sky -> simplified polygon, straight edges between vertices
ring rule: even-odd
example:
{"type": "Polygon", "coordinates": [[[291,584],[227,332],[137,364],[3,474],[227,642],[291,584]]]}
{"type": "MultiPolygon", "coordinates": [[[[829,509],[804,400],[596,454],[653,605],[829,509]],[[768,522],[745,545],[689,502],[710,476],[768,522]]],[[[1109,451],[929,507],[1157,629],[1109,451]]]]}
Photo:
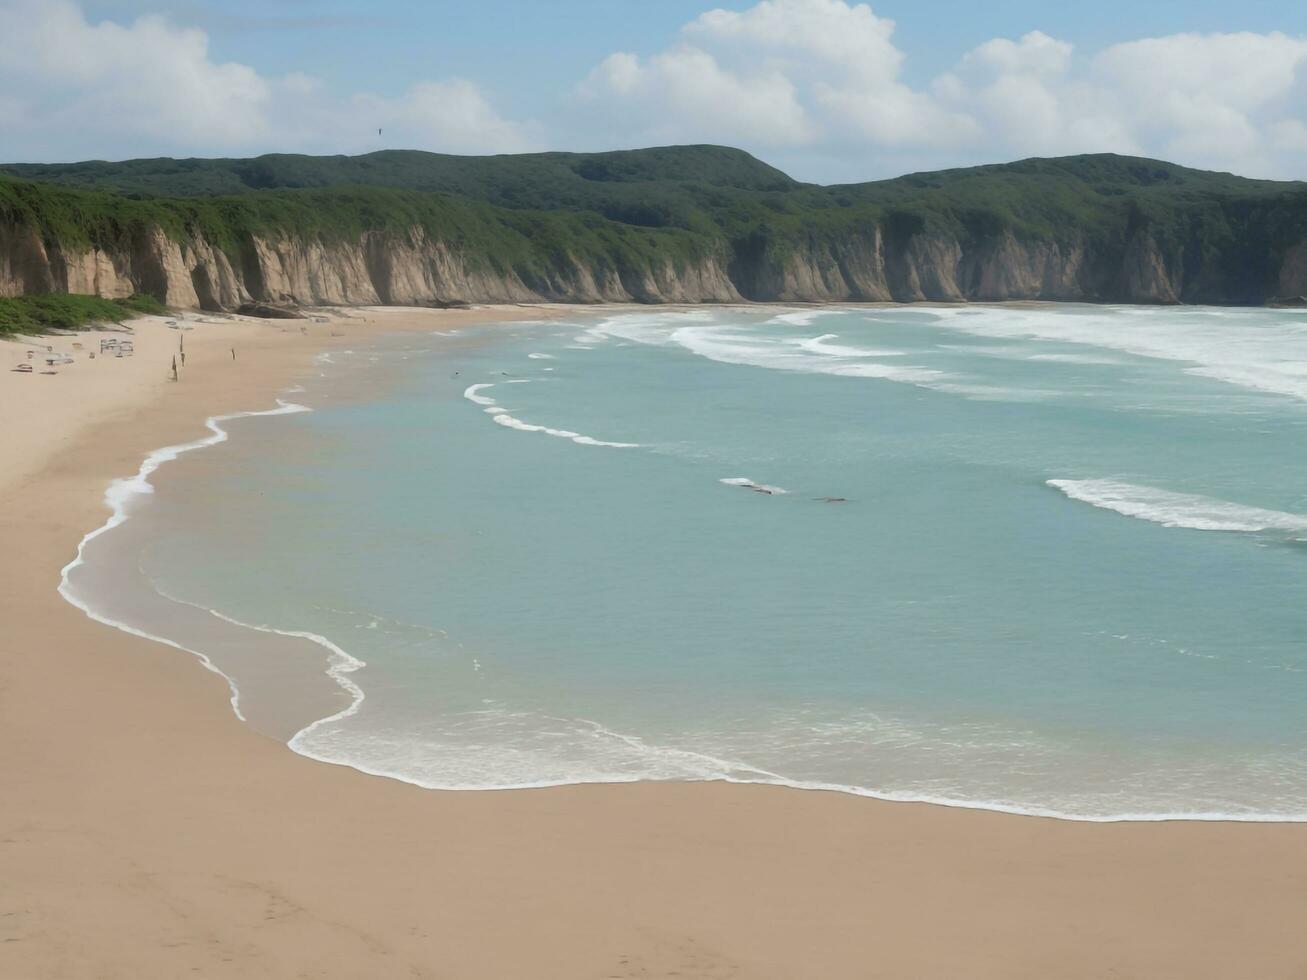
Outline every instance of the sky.
{"type": "Polygon", "coordinates": [[[1307,4],[1261,0],[1099,0],[1095,3],[953,0],[726,0],[478,0],[415,2],[400,0],[0,0],[0,161],[62,161],[159,156],[249,156],[267,152],[354,153],[397,147],[460,153],[589,150],[706,142],[738,146],[804,180],[828,183],[882,178],[912,171],[1083,152],[1119,152],[1259,177],[1307,179],[1307,4]]]}

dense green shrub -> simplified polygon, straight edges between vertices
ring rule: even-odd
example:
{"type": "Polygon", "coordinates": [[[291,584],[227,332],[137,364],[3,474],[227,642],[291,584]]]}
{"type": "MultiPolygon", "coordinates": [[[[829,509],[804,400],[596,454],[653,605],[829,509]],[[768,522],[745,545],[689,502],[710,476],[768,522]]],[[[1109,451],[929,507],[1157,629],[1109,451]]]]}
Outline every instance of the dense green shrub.
{"type": "Polygon", "coordinates": [[[0,298],[0,334],[40,334],[52,329],[77,329],[98,323],[115,323],[138,315],[166,313],[166,308],[149,296],[133,296],[127,299],[109,300],[93,296],[73,294],[34,294],[15,298],[0,298]]]}

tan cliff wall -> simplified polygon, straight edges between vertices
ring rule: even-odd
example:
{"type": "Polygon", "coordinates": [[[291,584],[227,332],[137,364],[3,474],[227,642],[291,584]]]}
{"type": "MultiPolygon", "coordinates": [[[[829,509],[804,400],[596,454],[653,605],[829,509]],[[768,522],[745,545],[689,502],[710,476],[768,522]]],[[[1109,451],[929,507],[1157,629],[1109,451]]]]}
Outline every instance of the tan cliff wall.
{"type": "Polygon", "coordinates": [[[145,292],[177,308],[232,309],[252,300],[307,305],[418,305],[445,302],[722,302],[742,299],[719,263],[711,258],[678,268],[670,259],[645,270],[594,269],[573,258],[523,279],[516,271],[500,272],[476,262],[417,227],[404,235],[368,233],[349,243],[287,237],[253,237],[244,242],[237,262],[199,236],[179,243],[156,227],[115,248],[69,247],[44,242],[34,228],[0,225],[0,297],[42,292],[86,293],[115,298],[145,292]]]}
{"type": "MultiPolygon", "coordinates": [[[[747,251],[732,267],[741,292],[749,299],[789,301],[944,302],[1025,300],[1156,303],[1185,302],[1182,255],[1168,255],[1149,237],[1132,241],[1119,256],[1096,256],[1085,244],[1047,240],[1020,240],[1008,231],[984,242],[965,242],[947,234],[917,233],[895,244],[888,243],[879,227],[832,241],[811,242],[777,259],[747,251]]],[[[1307,249],[1304,245],[1302,265],[1307,278],[1307,249]]]]}
{"type": "MultiPolygon", "coordinates": [[[[241,244],[237,259],[198,236],[178,242],[158,228],[144,229],[112,248],[73,247],[43,240],[34,227],[0,224],[0,297],[51,291],[94,294],[114,298],[148,292],[174,308],[233,309],[251,301],[313,305],[418,305],[448,302],[536,302],[541,301],[683,303],[758,301],[959,301],[1042,300],[1171,303],[1191,300],[1206,280],[1202,269],[1187,279],[1183,254],[1165,252],[1147,233],[1139,234],[1112,255],[1096,255],[1084,244],[1019,239],[1007,232],[978,243],[923,231],[891,244],[878,227],[776,248],[765,241],[722,248],[722,254],[679,264],[669,258],[641,270],[567,257],[525,272],[495,270],[486,261],[476,261],[418,226],[405,233],[369,232],[346,243],[290,236],[251,237],[241,244]]],[[[1305,242],[1287,251],[1263,300],[1307,293],[1307,246],[1305,242]]],[[[1199,300],[1220,302],[1220,297],[1202,294],[1199,300]]]]}

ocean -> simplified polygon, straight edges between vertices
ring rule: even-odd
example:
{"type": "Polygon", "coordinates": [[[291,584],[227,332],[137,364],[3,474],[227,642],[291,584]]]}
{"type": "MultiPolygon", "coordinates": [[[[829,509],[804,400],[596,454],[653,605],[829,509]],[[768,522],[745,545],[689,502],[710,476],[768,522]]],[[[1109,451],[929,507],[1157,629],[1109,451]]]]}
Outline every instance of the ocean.
{"type": "Polygon", "coordinates": [[[1307,820],[1307,313],[1290,310],[1033,305],[643,310],[391,337],[319,358],[318,378],[247,415],[211,420],[208,438],[154,453],[137,476],[109,488],[115,515],[65,571],[64,595],[97,618],[193,652],[231,682],[234,711],[302,754],[438,789],[496,789],[639,779],[761,782],[1080,819],[1307,820]]]}

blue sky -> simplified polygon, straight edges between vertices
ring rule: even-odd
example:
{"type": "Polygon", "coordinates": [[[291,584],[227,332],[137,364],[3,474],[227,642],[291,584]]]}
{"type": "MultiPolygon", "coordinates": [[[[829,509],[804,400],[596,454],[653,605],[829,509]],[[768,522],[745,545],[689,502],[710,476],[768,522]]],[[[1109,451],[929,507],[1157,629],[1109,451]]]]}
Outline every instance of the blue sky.
{"type": "Polygon", "coordinates": [[[609,2],[348,2],[344,0],[181,0],[0,0],[0,22],[15,37],[0,50],[0,158],[57,160],[146,155],[248,155],[266,151],[357,152],[394,145],[458,152],[492,152],[710,141],[742,146],[804,179],[824,181],[868,179],[910,170],[1070,152],[1131,152],[1260,176],[1307,178],[1307,5],[1265,0],[1078,4],[808,0],[609,2]]]}
{"type": "MultiPolygon", "coordinates": [[[[145,13],[166,13],[178,22],[208,29],[217,58],[243,61],[270,71],[285,63],[296,70],[320,72],[353,88],[380,84],[397,89],[419,75],[431,73],[433,58],[448,72],[465,75],[505,93],[533,100],[542,80],[555,91],[575,81],[579,70],[618,50],[653,51],[665,45],[682,25],[712,7],[745,11],[752,3],[673,0],[565,0],[558,2],[507,0],[360,3],[337,0],[237,0],[225,3],[113,0],[82,5],[91,17],[129,19],[145,13]],[[320,61],[325,54],[334,60],[329,66],[320,61]]],[[[955,0],[871,3],[874,12],[895,21],[900,46],[911,53],[908,74],[921,83],[947,69],[966,51],[996,36],[1018,37],[1036,29],[1091,49],[1142,37],[1189,32],[1237,32],[1307,34],[1307,5],[1278,0],[1098,0],[1092,3],[955,0]]]]}

